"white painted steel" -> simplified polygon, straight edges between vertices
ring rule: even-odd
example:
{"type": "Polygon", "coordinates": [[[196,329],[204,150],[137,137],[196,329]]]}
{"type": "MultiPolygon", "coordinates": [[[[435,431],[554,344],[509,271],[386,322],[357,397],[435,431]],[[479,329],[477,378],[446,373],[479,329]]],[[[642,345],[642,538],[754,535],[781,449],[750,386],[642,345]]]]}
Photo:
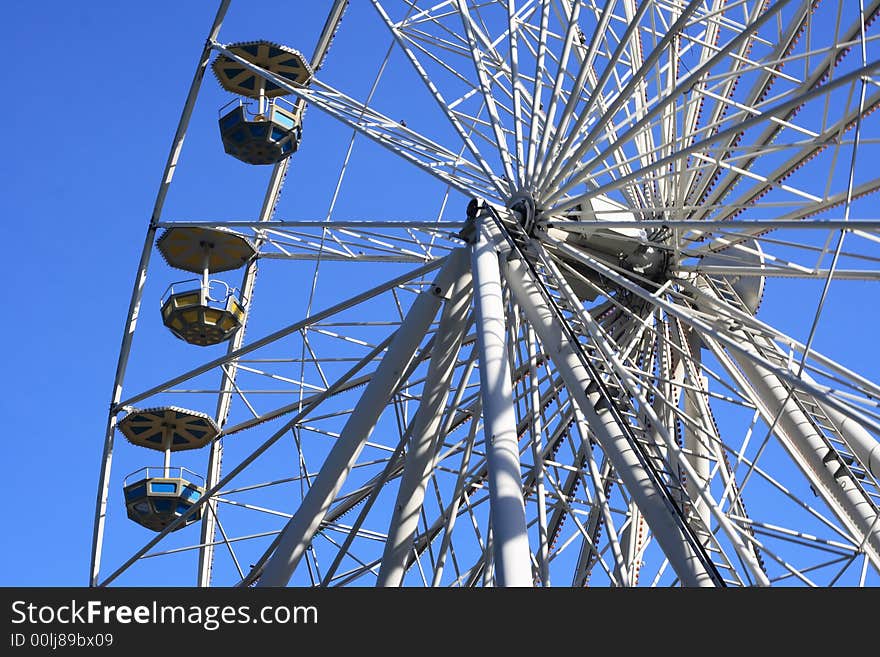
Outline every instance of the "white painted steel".
{"type": "Polygon", "coordinates": [[[586,391],[592,380],[578,359],[568,339],[548,308],[535,284],[529,280],[524,266],[520,261],[505,261],[505,278],[518,304],[526,314],[550,357],[563,377],[569,391],[633,497],[685,586],[712,586],[712,581],[702,564],[693,555],[662,494],[652,483],[636,453],[609,412],[595,410],[601,398],[598,392],[588,395],[586,391]]]}
{"type": "MultiPolygon", "coordinates": [[[[187,552],[198,557],[198,583],[425,586],[650,585],[880,584],[880,390],[875,372],[858,373],[835,358],[844,341],[822,333],[842,289],[864,300],[880,276],[880,226],[867,195],[880,190],[880,179],[871,168],[880,144],[875,110],[880,108],[880,0],[605,1],[535,0],[333,2],[320,36],[308,85],[296,85],[230,52],[218,29],[229,0],[222,1],[175,137],[138,267],[111,401],[96,506],[90,583],[112,583],[147,558],[187,552]],[[294,104],[335,120],[349,143],[325,221],[273,218],[286,164],[275,168],[257,219],[159,217],[211,49],[287,91],[294,104]],[[156,229],[197,226],[239,231],[255,244],[268,269],[297,272],[287,280],[313,281],[304,320],[272,323],[273,332],[247,342],[241,330],[224,353],[122,389],[156,229]],[[199,542],[150,553],[185,517],[136,548],[108,578],[100,579],[116,415],[164,398],[202,399],[213,394],[221,437],[209,446],[199,542]],[[342,178],[362,152],[355,139],[366,138],[446,189],[437,215],[428,196],[411,197],[408,177],[395,179],[382,216],[337,216],[351,185],[342,178]],[[331,43],[354,33],[338,30],[344,10],[368,12],[354,30],[390,45],[385,60],[366,74],[369,95],[328,84],[346,78],[322,62],[331,43]],[[221,491],[235,475],[258,472],[256,458],[284,435],[292,436],[289,472],[221,491]],[[768,319],[785,290],[824,286],[784,332],[768,319]],[[327,268],[376,287],[342,302],[321,303],[327,268]],[[262,532],[231,520],[244,511],[277,520],[277,532],[262,532]],[[220,468],[232,436],[244,447],[227,474],[220,468]],[[421,280],[445,258],[438,297],[421,280]],[[526,236],[515,208],[526,206],[538,229],[526,236]],[[463,220],[471,197],[481,209],[477,222],[463,220]],[[286,505],[234,498],[263,492],[286,505]],[[749,287],[759,290],[749,304],[735,297],[749,287]],[[377,370],[368,366],[388,346],[377,370]],[[613,408],[605,398],[621,387],[613,408]]],[[[243,297],[250,299],[257,267],[250,262],[241,285],[243,297]]],[[[385,169],[370,166],[375,189],[389,188],[385,169]]],[[[362,78],[366,54],[344,66],[362,78]]],[[[308,147],[294,155],[308,165],[314,152],[308,147]]],[[[269,314],[290,305],[266,299],[269,314]]]]}
{"type": "Polygon", "coordinates": [[[308,493],[282,533],[280,543],[266,565],[257,585],[263,587],[286,585],[315,534],[318,530],[336,495],[394,391],[401,382],[406,369],[449,289],[460,276],[467,258],[467,251],[459,250],[451,256],[429,289],[419,295],[348,420],[342,432],[324,462],[320,471],[313,481],[308,493]]]}
{"type": "Polygon", "coordinates": [[[490,497],[490,523],[493,533],[493,552],[496,584],[503,587],[532,586],[530,554],[522,491],[518,438],[512,396],[511,376],[506,342],[505,316],[496,240],[490,239],[482,222],[472,252],[472,262],[482,398],[483,402],[485,444],[488,457],[488,481],[490,497]]]}
{"type": "Polygon", "coordinates": [[[412,436],[406,454],[405,464],[392,514],[376,586],[400,586],[405,575],[407,558],[411,550],[430,477],[434,466],[441,437],[439,430],[447,395],[449,391],[471,303],[472,291],[470,271],[464,270],[452,285],[443,306],[419,407],[412,421],[412,436]]]}

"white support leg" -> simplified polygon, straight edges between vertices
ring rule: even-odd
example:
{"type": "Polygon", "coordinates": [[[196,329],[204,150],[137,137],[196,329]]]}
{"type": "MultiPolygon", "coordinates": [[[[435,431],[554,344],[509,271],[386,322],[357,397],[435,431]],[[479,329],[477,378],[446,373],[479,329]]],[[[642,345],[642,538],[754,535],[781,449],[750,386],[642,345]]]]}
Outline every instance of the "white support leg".
{"type": "MultiPolygon", "coordinates": [[[[849,477],[845,476],[839,478],[835,476],[840,464],[835,458],[829,458],[830,449],[827,443],[818,433],[807,416],[790,396],[788,387],[775,375],[741,354],[731,351],[730,354],[755,391],[758,409],[769,424],[779,415],[774,431],[786,449],[808,478],[816,491],[820,494],[841,522],[860,540],[862,548],[875,568],[880,569],[880,519],[875,510],[849,477]]],[[[744,336],[742,344],[747,350],[758,352],[744,336]]],[[[719,347],[710,340],[715,352],[719,347]]],[[[839,418],[831,416],[834,421],[839,418]]]]}
{"type": "Polygon", "coordinates": [[[405,459],[405,465],[390,523],[376,586],[394,587],[401,586],[406,570],[407,557],[412,550],[413,538],[418,527],[419,516],[428,482],[433,470],[438,442],[441,438],[439,429],[465,328],[472,297],[471,276],[469,271],[463,271],[452,287],[449,297],[444,303],[418,411],[412,421],[412,440],[405,459]]]}
{"type": "Polygon", "coordinates": [[[562,377],[573,400],[582,411],[598,440],[633,499],[639,507],[653,533],[685,587],[713,586],[713,579],[702,562],[696,557],[687,538],[674,517],[661,492],[654,484],[611,412],[598,413],[596,407],[601,398],[598,392],[587,395],[586,391],[591,379],[565,334],[548,307],[525,265],[519,260],[507,261],[502,259],[503,271],[515,301],[524,311],[538,334],[546,352],[562,377]]]}
{"type": "Polygon", "coordinates": [[[405,372],[450,287],[466,267],[467,251],[462,249],[453,252],[431,286],[419,294],[334,445],[298,509],[282,532],[277,548],[266,564],[257,586],[283,586],[288,583],[306,549],[320,527],[333,500],[341,488],[393,392],[398,387],[405,372]]]}
{"type": "Polygon", "coordinates": [[[493,552],[496,582],[498,587],[528,587],[533,585],[531,560],[525,516],[517,436],[509,362],[507,358],[505,320],[498,255],[481,227],[472,253],[477,332],[484,419],[484,431],[487,453],[490,502],[490,522],[494,536],[493,552]]]}

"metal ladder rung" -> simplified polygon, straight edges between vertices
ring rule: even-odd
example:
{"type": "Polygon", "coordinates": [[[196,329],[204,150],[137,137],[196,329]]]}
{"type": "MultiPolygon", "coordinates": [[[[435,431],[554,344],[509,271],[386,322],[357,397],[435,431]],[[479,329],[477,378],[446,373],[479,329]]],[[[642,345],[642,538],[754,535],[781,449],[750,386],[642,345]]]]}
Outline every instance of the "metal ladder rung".
{"type": "MultiPolygon", "coordinates": [[[[722,569],[728,571],[729,573],[736,574],[736,569],[728,564],[724,563],[720,563],[713,561],[713,565],[718,569],[722,569]]],[[[729,583],[736,580],[730,580],[724,579],[724,581],[729,583]]],[[[739,584],[739,582],[736,583],[739,584]]]]}

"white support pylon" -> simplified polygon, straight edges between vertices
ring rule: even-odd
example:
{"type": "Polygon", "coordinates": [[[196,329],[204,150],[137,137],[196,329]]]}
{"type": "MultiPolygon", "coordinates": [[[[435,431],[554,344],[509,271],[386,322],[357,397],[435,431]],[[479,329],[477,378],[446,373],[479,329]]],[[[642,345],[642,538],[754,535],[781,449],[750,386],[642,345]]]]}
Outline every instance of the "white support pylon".
{"type": "Polygon", "coordinates": [[[284,586],[288,583],[306,549],[319,529],[330,507],[394,391],[399,386],[420,342],[426,333],[450,287],[466,267],[467,250],[461,249],[452,252],[431,286],[418,295],[339,436],[299,507],[283,530],[277,548],[267,562],[257,585],[261,587],[284,586]]]}
{"type": "Polygon", "coordinates": [[[577,356],[573,347],[544,301],[537,286],[527,273],[525,264],[518,260],[509,261],[502,259],[504,274],[515,302],[522,308],[539,337],[547,355],[553,362],[565,382],[574,402],[578,405],[606,454],[632,497],[639,507],[655,537],[685,587],[714,586],[713,579],[704,565],[696,556],[682,530],[675,521],[671,511],[611,413],[595,409],[601,398],[598,392],[587,394],[586,390],[592,380],[577,356]]]}
{"type": "MultiPolygon", "coordinates": [[[[861,548],[875,567],[880,568],[880,518],[869,500],[858,488],[849,476],[837,477],[840,464],[836,455],[792,397],[787,386],[773,373],[740,354],[731,351],[730,354],[757,394],[757,405],[767,423],[772,424],[774,418],[778,418],[774,427],[774,433],[810,481],[813,487],[821,496],[844,525],[857,539],[861,548]]],[[[759,352],[743,334],[742,346],[751,352],[759,352]]],[[[831,419],[840,420],[838,413],[831,419]]]]}
{"type": "Polygon", "coordinates": [[[463,337],[472,296],[471,273],[464,270],[453,285],[444,306],[435,336],[434,344],[418,411],[412,421],[412,440],[406,453],[405,464],[390,523],[376,586],[393,587],[401,586],[406,570],[407,558],[411,551],[428,482],[434,466],[443,412],[463,337]]]}
{"type": "Polygon", "coordinates": [[[530,551],[526,524],[512,387],[506,340],[505,316],[498,256],[494,241],[488,238],[482,226],[478,224],[478,230],[472,254],[477,333],[490,501],[490,525],[494,536],[493,556],[496,585],[500,587],[529,587],[533,585],[530,551]]]}

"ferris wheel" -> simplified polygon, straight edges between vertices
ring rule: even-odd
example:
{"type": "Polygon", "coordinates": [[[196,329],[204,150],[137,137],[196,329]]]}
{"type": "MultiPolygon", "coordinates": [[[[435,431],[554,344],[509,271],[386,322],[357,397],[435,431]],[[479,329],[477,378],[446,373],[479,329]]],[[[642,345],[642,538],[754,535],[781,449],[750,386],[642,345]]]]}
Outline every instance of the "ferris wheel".
{"type": "Polygon", "coordinates": [[[875,354],[880,245],[877,211],[880,84],[879,0],[383,0],[326,2],[314,49],[237,32],[223,0],[212,25],[175,134],[137,269],[112,396],[98,485],[90,581],[95,586],[176,578],[181,584],[260,586],[880,586],[880,361],[875,354]],[[249,177],[265,171],[259,215],[241,218],[165,216],[164,207],[201,94],[208,92],[215,149],[194,156],[217,160],[249,177]],[[285,215],[285,192],[327,209],[324,217],[285,215]],[[334,171],[329,188],[302,182],[322,166],[334,171]]]}

